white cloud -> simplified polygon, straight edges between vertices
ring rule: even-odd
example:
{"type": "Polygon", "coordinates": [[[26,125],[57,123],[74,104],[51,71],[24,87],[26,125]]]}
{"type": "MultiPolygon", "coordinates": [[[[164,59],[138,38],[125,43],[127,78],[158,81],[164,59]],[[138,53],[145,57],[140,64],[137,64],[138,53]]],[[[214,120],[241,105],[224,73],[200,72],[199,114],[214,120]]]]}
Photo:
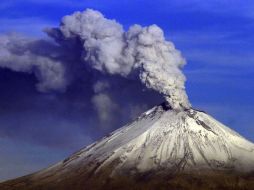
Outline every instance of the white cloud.
{"type": "Polygon", "coordinates": [[[254,56],[251,48],[252,46],[252,41],[241,37],[234,37],[240,35],[237,31],[217,32],[211,32],[208,30],[202,30],[200,31],[189,31],[173,33],[168,37],[179,46],[181,46],[182,51],[186,58],[187,62],[197,63],[202,64],[203,67],[210,66],[219,66],[231,68],[240,68],[252,66],[254,63],[254,56]]]}
{"type": "Polygon", "coordinates": [[[185,54],[188,61],[197,62],[202,63],[205,67],[205,65],[216,66],[225,66],[229,68],[234,68],[238,67],[240,68],[252,66],[254,63],[254,57],[253,53],[249,52],[238,52],[232,53],[234,52],[229,52],[226,50],[222,50],[218,51],[213,49],[212,50],[198,49],[192,49],[194,50],[189,50],[185,51],[185,54]]]}

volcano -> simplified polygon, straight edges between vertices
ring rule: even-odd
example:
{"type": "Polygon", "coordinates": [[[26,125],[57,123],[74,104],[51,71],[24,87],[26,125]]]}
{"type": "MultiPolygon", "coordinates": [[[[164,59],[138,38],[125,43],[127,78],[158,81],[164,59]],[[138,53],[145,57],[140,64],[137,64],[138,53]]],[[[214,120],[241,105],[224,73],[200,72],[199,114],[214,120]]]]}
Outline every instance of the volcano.
{"type": "Polygon", "coordinates": [[[0,185],[0,190],[82,190],[113,189],[169,189],[171,190],[178,189],[254,189],[254,144],[244,138],[234,131],[219,122],[204,112],[193,109],[177,110],[171,108],[167,103],[156,106],[142,114],[135,120],[121,128],[113,132],[109,135],[72,155],[68,158],[48,168],[33,174],[5,182],[0,185]]]}

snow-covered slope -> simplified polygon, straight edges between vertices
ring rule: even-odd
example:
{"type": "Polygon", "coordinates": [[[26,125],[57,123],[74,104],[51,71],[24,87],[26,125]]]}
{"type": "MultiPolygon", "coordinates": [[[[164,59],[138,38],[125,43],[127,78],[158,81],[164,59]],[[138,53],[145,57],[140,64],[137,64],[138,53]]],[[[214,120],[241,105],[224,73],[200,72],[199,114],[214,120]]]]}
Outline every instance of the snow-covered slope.
{"type": "Polygon", "coordinates": [[[206,113],[194,109],[182,110],[173,110],[165,103],[151,109],[143,114],[134,121],[119,129],[97,142],[83,149],[53,166],[36,173],[0,184],[0,190],[71,190],[91,190],[121,189],[125,190],[136,189],[140,189],[150,190],[161,187],[161,189],[198,189],[202,190],[213,189],[241,189],[252,190],[254,186],[254,144],[250,142],[238,134],[214,119],[206,113]],[[132,185],[126,187],[126,183],[132,185]]]}
{"type": "Polygon", "coordinates": [[[243,172],[254,171],[254,144],[245,139],[241,136],[203,112],[192,109],[181,111],[176,111],[169,108],[166,104],[162,104],[151,109],[143,114],[133,122],[119,129],[108,136],[97,142],[76,153],[67,159],[50,168],[42,171],[36,174],[37,177],[47,175],[51,172],[58,173],[67,173],[76,168],[86,165],[93,169],[93,173],[97,173],[104,168],[110,167],[110,175],[113,176],[123,172],[140,173],[159,170],[176,171],[210,170],[233,170],[243,172]]]}

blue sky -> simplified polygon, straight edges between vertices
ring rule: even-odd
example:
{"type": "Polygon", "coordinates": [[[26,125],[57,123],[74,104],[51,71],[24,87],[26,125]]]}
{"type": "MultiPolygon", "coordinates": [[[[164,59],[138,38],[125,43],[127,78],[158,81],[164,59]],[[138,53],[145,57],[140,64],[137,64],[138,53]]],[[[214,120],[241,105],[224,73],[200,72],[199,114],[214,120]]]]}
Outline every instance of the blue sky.
{"type": "MultiPolygon", "coordinates": [[[[126,29],[133,24],[149,25],[156,24],[164,30],[167,39],[171,40],[182,53],[187,62],[184,72],[187,77],[187,92],[193,106],[206,111],[220,121],[234,129],[248,139],[254,142],[254,124],[253,120],[254,112],[254,51],[254,16],[253,12],[254,2],[249,0],[242,1],[238,0],[185,0],[181,1],[173,0],[160,0],[156,1],[148,0],[125,0],[121,1],[113,0],[104,1],[98,0],[85,0],[81,1],[73,0],[25,0],[2,0],[0,4],[0,33],[15,32],[36,38],[45,36],[42,30],[47,27],[57,26],[62,17],[75,11],[90,8],[98,10],[108,18],[114,19],[123,24],[126,29]]],[[[99,131],[91,128],[88,120],[82,111],[82,97],[72,92],[66,96],[59,95],[43,94],[36,92],[32,76],[27,76],[0,69],[0,180],[11,178],[37,170],[62,159],[77,149],[90,143],[113,129],[99,131]],[[74,103],[70,103],[69,99],[75,99],[74,103]]]]}

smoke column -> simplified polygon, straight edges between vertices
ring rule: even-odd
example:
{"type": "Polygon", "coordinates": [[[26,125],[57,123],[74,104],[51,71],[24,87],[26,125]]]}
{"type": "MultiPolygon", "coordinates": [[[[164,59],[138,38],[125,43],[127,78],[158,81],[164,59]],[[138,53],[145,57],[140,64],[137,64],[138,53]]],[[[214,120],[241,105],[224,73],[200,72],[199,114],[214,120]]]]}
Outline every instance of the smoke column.
{"type": "Polygon", "coordinates": [[[173,109],[178,109],[189,108],[190,106],[185,90],[185,77],[180,69],[185,65],[185,61],[178,50],[176,50],[172,42],[165,40],[164,33],[158,26],[154,25],[143,27],[139,25],[133,25],[125,32],[123,26],[114,20],[106,19],[100,12],[88,9],[83,12],[76,12],[63,18],[59,27],[46,29],[46,33],[54,40],[56,45],[51,45],[51,51],[46,54],[45,47],[40,49],[40,51],[34,51],[31,47],[31,41],[5,36],[0,38],[0,67],[7,68],[15,71],[35,73],[39,82],[37,86],[40,91],[55,90],[64,90],[72,81],[70,80],[76,77],[72,72],[79,67],[74,65],[83,64],[85,69],[91,70],[95,70],[105,75],[117,75],[126,78],[134,79],[138,78],[147,88],[152,89],[162,94],[169,103],[173,109]],[[72,54],[66,58],[66,54],[72,54]]]}
{"type": "Polygon", "coordinates": [[[142,27],[138,25],[131,26],[128,31],[124,32],[122,25],[113,20],[106,19],[100,12],[89,9],[83,12],[76,12],[72,15],[64,17],[59,28],[47,30],[49,34],[54,37],[57,41],[62,40],[66,40],[77,39],[81,41],[83,45],[83,54],[82,58],[84,62],[88,64],[93,68],[109,74],[118,74],[124,77],[129,77],[138,74],[140,79],[147,87],[155,90],[164,95],[166,99],[174,109],[182,107],[188,108],[190,105],[185,90],[185,77],[180,69],[182,68],[185,62],[179,51],[177,51],[172,43],[165,40],[163,32],[158,26],[154,25],[147,27],[142,27]]]}

